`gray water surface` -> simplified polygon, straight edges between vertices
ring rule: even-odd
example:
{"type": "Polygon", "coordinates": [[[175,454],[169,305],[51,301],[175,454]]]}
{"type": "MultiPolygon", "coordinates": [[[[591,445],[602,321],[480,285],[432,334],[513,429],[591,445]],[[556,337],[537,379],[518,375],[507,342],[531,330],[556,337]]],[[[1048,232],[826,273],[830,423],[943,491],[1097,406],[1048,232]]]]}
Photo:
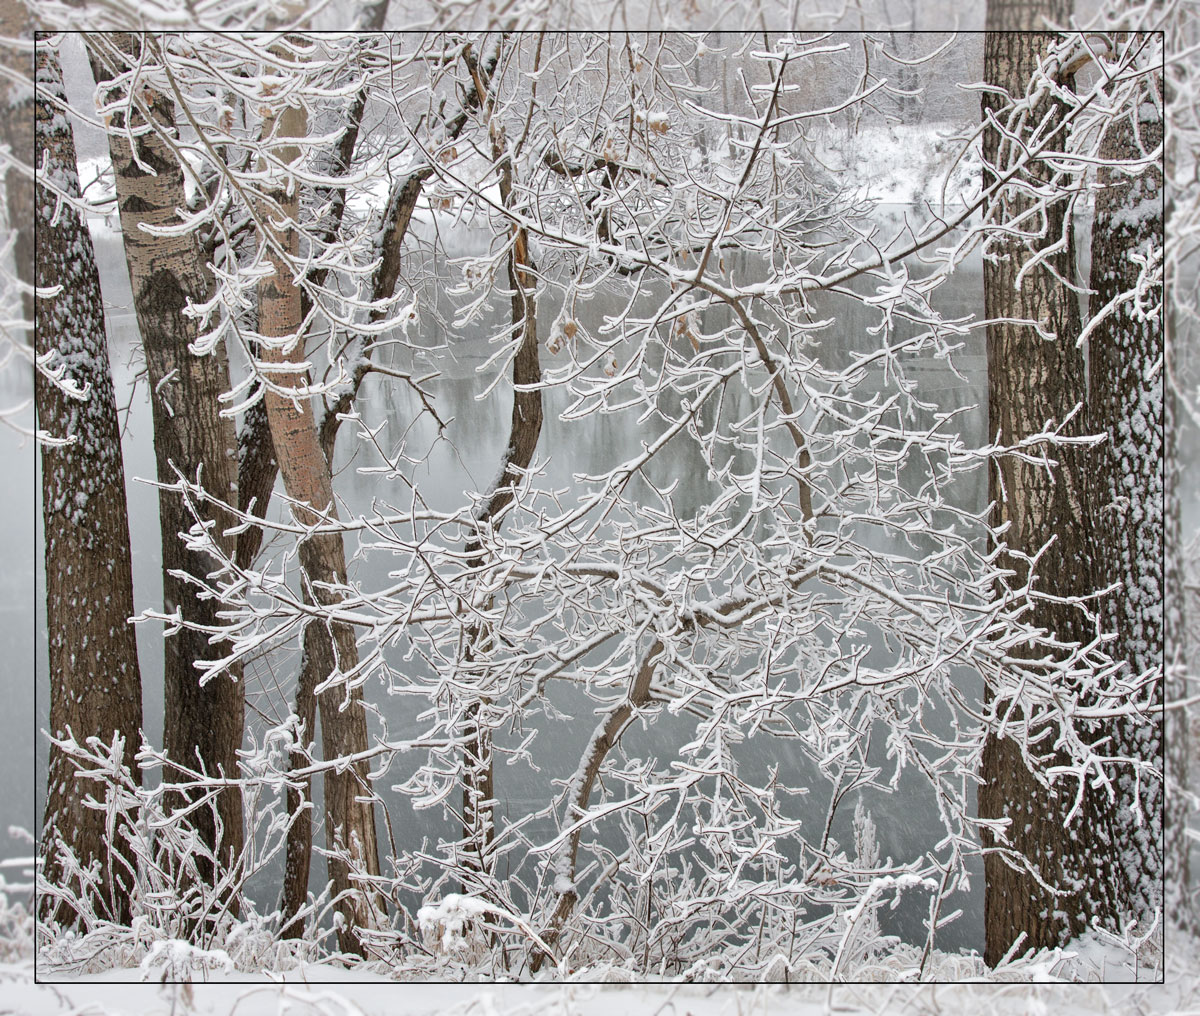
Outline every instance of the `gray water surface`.
{"type": "MultiPolygon", "coordinates": [[[[452,418],[453,441],[436,441],[436,428],[407,386],[372,377],[363,389],[359,406],[366,425],[387,424],[380,441],[396,443],[402,434],[412,447],[433,449],[410,476],[430,508],[452,510],[466,503],[466,491],[486,489],[508,438],[512,399],[504,383],[480,400],[493,374],[479,369],[496,350],[487,339],[502,329],[508,301],[501,297],[491,314],[443,340],[430,314],[424,315],[416,345],[446,346],[404,367],[438,366],[443,375],[430,385],[443,418],[452,418]]],[[[111,355],[119,407],[130,403],[123,441],[133,547],[135,605],[139,611],[161,605],[160,551],[156,489],[141,481],[155,476],[150,409],[144,382],[132,390],[139,363],[137,335],[119,237],[98,231],[97,251],[108,308],[111,355]]],[[[544,486],[572,487],[578,474],[604,472],[636,453],[652,435],[632,411],[564,423],[557,416],[568,404],[564,391],[547,392],[547,418],[538,455],[546,461],[544,486]]],[[[573,719],[543,726],[526,763],[500,767],[497,776],[501,816],[513,819],[546,806],[556,794],[552,781],[573,772],[595,723],[594,703],[568,690],[552,692],[554,704],[573,719]]],[[[931,792],[907,776],[892,794],[869,792],[863,797],[879,832],[883,857],[912,858],[933,847],[943,833],[931,792]]],[[[967,444],[982,444],[986,429],[985,367],[981,349],[967,349],[956,361],[957,372],[941,361],[917,368],[921,394],[944,409],[971,407],[957,422],[967,444]]],[[[795,743],[761,735],[739,747],[739,762],[746,777],[760,780],[773,765],[784,782],[811,790],[793,809],[819,829],[829,802],[827,781],[795,743]]],[[[375,787],[385,802],[398,850],[436,850],[438,841],[456,838],[456,826],[438,809],[414,810],[409,799],[395,790],[421,761],[414,752],[398,759],[375,787]]],[[[355,442],[347,424],[339,440],[335,488],[349,514],[371,514],[383,504],[407,504],[406,484],[357,470],[377,463],[355,442]]],[[[247,669],[248,723],[253,731],[283,720],[291,706],[300,652],[293,648],[247,669]]],[[[649,467],[655,483],[679,482],[675,497],[681,516],[705,503],[714,490],[693,445],[681,442],[679,452],[663,455],[649,467]]],[[[153,745],[161,742],[163,700],[160,623],[142,623],[138,629],[147,737],[153,745]]],[[[838,327],[822,336],[819,356],[830,365],[879,341],[868,332],[878,319],[871,310],[842,299],[837,305],[838,327]]],[[[620,746],[629,757],[671,759],[694,730],[693,720],[660,712],[652,728],[631,727],[620,746]]],[[[938,934],[941,948],[982,947],[981,877],[974,877],[971,893],[952,902],[965,916],[938,934]]],[[[370,684],[366,692],[395,738],[417,734],[419,702],[370,684]]],[[[948,316],[961,317],[982,311],[979,272],[961,271],[939,293],[939,309],[948,316]]],[[[347,538],[350,578],[367,589],[387,586],[391,555],[361,549],[358,537],[347,538]]],[[[881,913],[884,931],[923,942],[927,902],[923,896],[881,913]]],[[[31,497],[25,511],[16,510],[2,537],[31,558],[33,510],[31,497]]],[[[986,475],[980,470],[954,481],[955,502],[976,511],[986,499],[986,475]]],[[[275,908],[281,868],[273,865],[256,879],[250,891],[261,909],[275,908]]],[[[0,638],[15,646],[30,629],[28,614],[16,607],[0,615],[0,638]]],[[[12,802],[4,813],[30,812],[27,781],[6,770],[4,792],[12,802]]],[[[39,604],[39,721],[44,725],[47,708],[43,604],[39,604]]],[[[32,489],[32,452],[3,447],[14,474],[32,489]]],[[[853,799],[842,806],[832,832],[845,849],[850,847],[853,799]]],[[[558,830],[546,816],[524,828],[531,842],[547,842],[558,830]]],[[[597,297],[587,311],[595,316],[618,311],[625,299],[597,297]]],[[[47,745],[38,737],[36,782],[41,799],[47,745]]],[[[29,673],[28,636],[23,658],[18,647],[7,658],[29,673]]],[[[314,857],[313,887],[324,883],[323,861],[314,857]]],[[[277,539],[264,550],[268,560],[285,546],[277,539]]],[[[542,307],[543,330],[550,328],[551,309],[542,307]]],[[[880,550],[888,550],[886,537],[874,536],[880,550]]],[[[448,297],[438,309],[452,316],[448,297]]],[[[393,666],[407,667],[397,651],[393,666]]]]}

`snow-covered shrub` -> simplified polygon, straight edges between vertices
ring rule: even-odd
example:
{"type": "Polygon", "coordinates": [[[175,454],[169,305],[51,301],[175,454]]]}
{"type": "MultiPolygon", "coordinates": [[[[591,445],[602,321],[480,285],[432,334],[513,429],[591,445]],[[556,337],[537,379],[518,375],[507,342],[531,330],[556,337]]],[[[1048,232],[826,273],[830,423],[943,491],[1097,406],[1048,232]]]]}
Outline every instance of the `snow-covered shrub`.
{"type": "MultiPolygon", "coordinates": [[[[265,773],[279,771],[284,749],[280,738],[268,736],[263,752],[252,754],[245,771],[246,840],[242,853],[231,866],[218,863],[177,807],[179,783],[147,778],[139,785],[122,764],[121,749],[91,739],[86,747],[72,741],[57,742],[77,766],[77,780],[91,788],[87,804],[108,814],[107,849],[114,863],[122,866],[122,882],[129,886],[130,924],[119,926],[106,918],[106,903],[98,897],[98,862],[85,869],[60,837],[46,845],[57,854],[63,877],[53,886],[38,874],[38,893],[44,910],[61,903],[72,917],[67,928],[50,919],[39,920],[40,960],[46,968],[85,972],[150,963],[160,972],[212,955],[240,970],[286,969],[328,951],[332,902],[328,888],[309,898],[304,935],[281,940],[279,911],[260,914],[244,887],[282,851],[290,819],[281,810],[278,779],[265,773]],[[213,874],[209,883],[202,861],[213,874]]],[[[145,744],[138,756],[144,777],[165,770],[187,779],[188,773],[145,744]]],[[[189,778],[203,784],[203,773],[191,773],[189,778]]]]}
{"type": "Polygon", "coordinates": [[[421,907],[417,913],[417,921],[427,948],[437,954],[469,965],[480,961],[490,947],[490,934],[485,927],[488,910],[481,900],[458,894],[448,894],[436,903],[421,907]]]}
{"type": "Polygon", "coordinates": [[[436,901],[423,906],[417,910],[417,924],[424,944],[439,960],[454,963],[468,969],[479,966],[486,957],[494,961],[493,951],[503,937],[516,937],[521,945],[550,960],[550,966],[567,972],[556,958],[553,950],[533,928],[527,917],[498,906],[482,898],[456,893],[448,893],[436,901]]]}
{"type": "Polygon", "coordinates": [[[207,950],[198,948],[185,941],[175,939],[156,941],[138,966],[144,980],[173,982],[200,981],[206,980],[209,972],[221,971],[228,972],[233,969],[233,962],[228,954],[221,949],[207,950]]]}

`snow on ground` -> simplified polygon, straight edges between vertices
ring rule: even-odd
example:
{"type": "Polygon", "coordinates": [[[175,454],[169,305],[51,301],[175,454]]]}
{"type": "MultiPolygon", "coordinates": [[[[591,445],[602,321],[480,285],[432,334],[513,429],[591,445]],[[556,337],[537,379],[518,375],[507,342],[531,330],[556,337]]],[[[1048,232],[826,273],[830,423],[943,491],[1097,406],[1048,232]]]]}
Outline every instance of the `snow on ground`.
{"type": "Polygon", "coordinates": [[[136,968],[111,969],[79,980],[35,980],[31,955],[0,964],[0,1015],[50,1016],[285,1016],[421,1016],[444,1013],[454,1016],[615,1016],[618,1012],[659,1016],[755,1016],[782,1013],[804,1016],[867,1013],[1069,1016],[1088,1014],[1200,1014],[1200,941],[1172,936],[1166,980],[1158,984],[1102,984],[1093,979],[1123,975],[1121,956],[1096,942],[1043,955],[1002,975],[1020,979],[999,983],[978,977],[981,968],[962,963],[963,957],[938,957],[933,971],[940,977],[959,977],[959,983],[925,984],[778,985],[644,984],[447,984],[393,981],[379,964],[350,969],[326,963],[309,963],[282,974],[240,974],[215,963],[201,975],[208,983],[161,983],[155,962],[136,968]],[[1064,975],[1093,983],[1051,983],[1064,975]]]}
{"type": "Polygon", "coordinates": [[[593,985],[460,985],[385,982],[382,977],[365,978],[358,972],[313,965],[272,982],[194,984],[117,983],[124,977],[136,977],[136,971],[114,971],[84,983],[33,983],[30,964],[0,966],[0,1013],[57,1016],[281,1016],[419,1016],[444,1012],[450,1016],[614,1016],[619,1013],[671,1016],[754,1016],[783,1013],[805,1016],[864,1013],[1046,1014],[1050,1016],[1200,1012],[1193,950],[1190,971],[1176,970],[1163,985],[1073,985],[970,983],[931,985],[593,985]]]}

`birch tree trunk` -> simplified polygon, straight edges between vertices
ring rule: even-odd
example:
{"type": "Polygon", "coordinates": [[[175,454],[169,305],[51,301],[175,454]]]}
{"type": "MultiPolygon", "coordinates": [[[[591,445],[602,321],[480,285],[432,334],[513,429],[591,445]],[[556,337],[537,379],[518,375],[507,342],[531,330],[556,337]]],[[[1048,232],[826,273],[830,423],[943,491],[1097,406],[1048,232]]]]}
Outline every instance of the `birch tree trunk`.
{"type": "MultiPolygon", "coordinates": [[[[1081,816],[1068,826],[1065,820],[1076,787],[1049,788],[1029,767],[1013,739],[990,734],[983,753],[978,801],[980,818],[1010,820],[1006,842],[998,843],[985,831],[985,962],[994,966],[1025,933],[1017,952],[1057,945],[1085,928],[1092,914],[1112,915],[1110,844],[1104,813],[1089,798],[1081,816]],[[1059,892],[1046,892],[1029,868],[1059,892]]],[[[1008,240],[984,265],[985,313],[988,321],[989,436],[1007,445],[1059,424],[1086,398],[1083,353],[1075,343],[1081,320],[1075,295],[1058,281],[1075,275],[1073,241],[1017,282],[1026,261],[1071,230],[1061,205],[1050,207],[1038,223],[1041,239],[1008,240]],[[1032,322],[1037,322],[1055,338],[1043,338],[1032,322]]],[[[1013,585],[1023,585],[1029,575],[1029,558],[1054,538],[1038,562],[1035,589],[1063,598],[1088,594],[1094,590],[1087,485],[1090,453],[1079,446],[1059,445],[1049,451],[1058,464],[1053,469],[1010,455],[996,456],[988,475],[993,527],[1008,526],[999,563],[1014,572],[1013,585]]],[[[1040,58],[1055,37],[1027,30],[1068,19],[1069,3],[989,3],[984,69],[988,86],[1023,96],[1040,58]]],[[[1068,645],[1091,638],[1081,609],[1069,603],[1032,599],[1024,620],[1068,645]]],[[[996,180],[989,167],[1005,168],[1020,155],[993,127],[984,132],[985,189],[996,180]]],[[[1046,726],[1034,750],[1040,757],[1036,770],[1055,764],[1056,727],[1046,726]]],[[[1020,723],[1022,714],[1009,702],[993,700],[989,690],[989,715],[1020,723]]],[[[1009,193],[1004,214],[1006,222],[1031,207],[1027,197],[1009,193]]],[[[1022,122],[1008,125],[1019,132],[1035,126],[1051,109],[1045,101],[1022,122]]],[[[984,115],[1003,106],[1005,99],[995,90],[984,95],[984,115]]],[[[1039,161],[1022,172],[1035,181],[1048,177],[1052,169],[1039,161]]],[[[1069,436],[1084,433],[1079,416],[1064,431],[1069,436]]],[[[1047,647],[1031,647],[1032,655],[1044,656],[1047,647]]]]}
{"type": "MultiPolygon", "coordinates": [[[[297,521],[306,525],[336,519],[330,467],[322,450],[309,399],[268,391],[264,398],[278,469],[289,497],[316,510],[294,509],[297,521]]],[[[326,842],[329,849],[345,849],[355,866],[372,876],[379,875],[378,844],[367,762],[358,762],[324,773],[326,842]]],[[[297,336],[302,326],[302,291],[290,282],[291,269],[282,252],[297,252],[297,235],[287,220],[295,221],[298,213],[298,192],[294,189],[272,194],[274,209],[263,205],[262,214],[269,224],[269,258],[276,272],[259,287],[259,326],[264,338],[297,336]]],[[[361,690],[335,684],[317,695],[324,757],[329,761],[364,751],[369,744],[361,690]]],[[[316,604],[333,607],[340,599],[328,586],[346,582],[345,557],[341,534],[312,534],[298,546],[306,597],[316,604]]],[[[340,950],[366,955],[358,930],[375,926],[382,903],[378,896],[353,884],[347,862],[336,857],[330,859],[330,875],[343,922],[338,930],[340,950]]],[[[352,672],[359,662],[354,631],[344,624],[313,622],[305,629],[305,660],[320,681],[352,672]]],[[[275,136],[286,139],[303,136],[306,128],[303,111],[290,107],[280,115],[275,136]]],[[[264,346],[260,356],[265,363],[303,362],[305,353],[302,334],[288,350],[264,346]]],[[[270,379],[282,388],[295,388],[307,383],[305,373],[277,372],[270,379]]],[[[276,153],[285,164],[294,161],[299,153],[295,145],[279,145],[276,153]]]]}
{"type": "MultiPolygon", "coordinates": [[[[232,421],[219,415],[219,396],[230,389],[228,365],[222,351],[195,357],[188,348],[198,335],[197,322],[183,313],[189,302],[204,302],[210,285],[195,234],[165,236],[148,234],[141,227],[177,225],[176,209],[186,207],[183,169],[162,135],[152,130],[138,137],[137,161],[125,131],[111,130],[108,135],[127,262],[148,372],[158,481],[177,483],[176,469],[193,482],[199,478],[208,493],[228,504],[236,501],[236,435],[232,421]]],[[[185,627],[165,639],[164,679],[165,691],[164,748],[182,766],[201,768],[210,776],[236,778],[244,724],[244,688],[239,671],[200,685],[195,663],[227,655],[227,643],[210,644],[207,633],[185,627]]],[[[209,554],[187,548],[180,536],[195,524],[178,495],[159,492],[165,613],[176,613],[198,626],[220,627],[218,600],[200,598],[194,585],[181,575],[203,579],[218,565],[209,554]]],[[[244,839],[240,790],[230,787],[218,794],[215,810],[199,807],[190,817],[198,833],[226,867],[241,854],[244,839]]],[[[116,35],[106,53],[92,53],[97,81],[102,81],[136,54],[143,40],[132,35],[116,35]]],[[[174,131],[174,104],[164,95],[142,90],[143,114],[150,113],[164,131],[174,131]]],[[[223,532],[233,521],[220,513],[211,534],[224,553],[232,556],[236,541],[223,532]]],[[[198,867],[206,881],[215,873],[203,862],[198,867]]]]}
{"type": "MultiPolygon", "coordinates": [[[[93,735],[108,745],[123,739],[122,761],[135,782],[141,783],[136,759],[142,722],[141,683],[134,630],[127,620],[134,614],[129,529],[118,418],[107,348],[100,283],[88,226],[76,209],[61,203],[49,184],[71,196],[80,196],[71,125],[54,101],[65,99],[57,56],[42,43],[37,49],[36,162],[45,171],[36,189],[36,269],[38,286],[58,291],[36,301],[36,352],[57,354],[50,366],[65,368],[65,378],[87,394],[74,399],[39,372],[34,379],[38,428],[70,444],[43,443],[40,448],[50,675],[50,731],[57,737],[73,737],[80,745],[93,735]]],[[[99,862],[101,894],[98,911],[117,923],[129,923],[132,855],[122,851],[121,829],[116,830],[115,856],[106,844],[106,812],[86,807],[83,800],[97,788],[77,778],[71,758],[52,745],[42,850],[46,858],[45,878],[58,885],[66,879],[55,838],[70,849],[83,867],[99,862]]],[[[44,917],[69,922],[72,914],[62,904],[44,917]]]]}
{"type": "MultiPolygon", "coordinates": [[[[378,265],[372,277],[372,300],[379,303],[393,294],[399,278],[404,240],[424,182],[434,173],[431,167],[424,165],[393,185],[381,221],[378,265]]],[[[289,829],[286,848],[285,876],[282,904],[285,937],[301,936],[304,924],[295,918],[305,901],[312,847],[310,814],[306,811],[295,819],[289,829]]],[[[322,677],[315,669],[322,654],[315,648],[324,637],[310,624],[306,629],[294,711],[305,731],[311,732],[315,725],[316,711],[314,689],[322,677]]],[[[327,463],[332,462],[340,422],[339,415],[348,411],[359,388],[370,369],[369,353],[364,355],[355,368],[351,385],[328,407],[318,429],[320,447],[327,463]]],[[[361,94],[350,107],[347,124],[335,148],[331,171],[340,171],[350,165],[360,126],[366,96],[361,94]]],[[[456,139],[468,122],[468,111],[481,103],[477,84],[463,100],[463,109],[450,121],[446,131],[447,141],[456,139]]],[[[294,777],[288,792],[288,809],[294,814],[302,799],[308,799],[311,782],[307,777],[294,777]]],[[[246,479],[248,465],[265,459],[262,447],[270,448],[269,435],[265,442],[250,440],[246,446],[250,454],[243,458],[242,479],[246,479]]],[[[367,9],[369,25],[379,27],[388,4],[382,3],[367,9]]],[[[260,531],[253,527],[242,534],[250,554],[257,550],[260,531]]],[[[337,222],[345,203],[336,190],[328,195],[333,205],[332,219],[337,222]]],[[[293,752],[290,764],[292,771],[303,769],[308,761],[303,751],[293,752]]],[[[259,421],[250,422],[258,407],[248,410],[244,432],[251,435],[259,426],[259,421]]],[[[308,276],[313,283],[324,283],[324,269],[317,269],[308,276]]],[[[307,301],[301,292],[300,320],[308,313],[307,301]]],[[[249,484],[242,482],[243,508],[250,493],[249,484]]],[[[494,54],[483,70],[489,74],[498,59],[494,54]]],[[[384,312],[377,309],[370,313],[372,323],[380,320],[384,312]]],[[[273,480],[275,462],[269,461],[273,480]]],[[[239,542],[239,562],[244,546],[239,542]]],[[[255,468],[250,475],[264,475],[255,468]]]]}

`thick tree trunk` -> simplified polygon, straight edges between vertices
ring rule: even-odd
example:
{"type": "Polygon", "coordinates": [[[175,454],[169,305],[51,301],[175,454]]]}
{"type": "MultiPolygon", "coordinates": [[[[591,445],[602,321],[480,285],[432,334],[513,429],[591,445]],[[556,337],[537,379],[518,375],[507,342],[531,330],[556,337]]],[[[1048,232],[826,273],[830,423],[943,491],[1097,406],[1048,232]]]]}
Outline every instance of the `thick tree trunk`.
{"type": "MultiPolygon", "coordinates": [[[[41,445],[42,489],[50,676],[50,730],[57,737],[72,737],[81,745],[92,735],[111,745],[117,737],[124,739],[122,760],[135,782],[141,783],[136,760],[142,721],[141,683],[134,630],[128,621],[134,612],[129,531],[118,418],[108,354],[99,277],[88,227],[76,210],[60,202],[48,187],[37,186],[36,273],[39,287],[59,287],[57,294],[36,300],[36,349],[39,356],[54,350],[68,380],[88,391],[83,399],[72,398],[38,372],[34,385],[39,428],[55,438],[70,438],[69,445],[41,445]]],[[[116,829],[115,857],[106,843],[106,813],[84,806],[84,798],[98,790],[93,783],[78,780],[70,757],[52,745],[42,850],[46,857],[45,878],[54,885],[66,879],[53,838],[60,837],[84,867],[99,861],[101,874],[99,912],[121,924],[130,921],[131,856],[123,856],[120,827],[116,829]]],[[[45,178],[70,196],[79,196],[75,149],[69,123],[52,100],[65,98],[57,59],[50,47],[40,44],[37,52],[36,165],[44,165],[45,178]]],[[[43,916],[69,922],[72,913],[63,905],[43,916]]]]}
{"type": "MultiPolygon", "coordinates": [[[[268,391],[264,398],[276,459],[288,496],[317,510],[295,509],[298,522],[314,525],[320,518],[336,519],[330,467],[322,450],[309,399],[268,391]]],[[[362,799],[372,796],[366,761],[325,772],[324,786],[326,837],[329,849],[344,848],[368,875],[379,875],[378,845],[373,805],[362,799]]],[[[269,257],[276,274],[259,285],[259,325],[264,337],[294,336],[302,326],[301,291],[290,282],[291,267],[280,251],[296,252],[298,236],[286,223],[275,225],[276,211],[263,208],[262,213],[271,223],[269,257]]],[[[318,696],[324,758],[330,761],[364,751],[369,743],[361,689],[334,685],[318,696]]],[[[298,546],[307,598],[322,606],[336,606],[339,596],[328,587],[346,581],[346,563],[340,534],[311,535],[298,546]]],[[[359,661],[354,633],[347,625],[314,621],[305,630],[305,658],[319,681],[353,671],[359,661]]],[[[382,904],[376,895],[353,885],[346,862],[330,860],[330,874],[335,894],[345,894],[337,907],[345,922],[339,928],[339,946],[343,951],[366,954],[358,930],[373,927],[382,904]]],[[[260,354],[265,363],[303,362],[305,353],[302,336],[288,353],[278,348],[264,348],[260,354]]],[[[302,112],[291,108],[281,115],[279,137],[302,137],[305,127],[302,112]]],[[[298,210],[298,194],[274,193],[276,206],[294,220],[298,210]]],[[[296,388],[308,382],[303,374],[282,371],[271,378],[279,387],[296,388]]],[[[295,146],[283,146],[278,153],[285,163],[297,157],[295,146]]],[[[298,895],[285,888],[285,901],[298,895]]]]}
{"type": "MultiPolygon", "coordinates": [[[[1098,464],[1100,481],[1093,503],[1098,544],[1103,547],[1101,585],[1119,580],[1122,588],[1104,604],[1105,627],[1117,635],[1108,652],[1126,665],[1125,679],[1147,678],[1152,688],[1138,692],[1137,699],[1153,701],[1154,715],[1115,722],[1111,752],[1143,761],[1147,767],[1137,774],[1128,766],[1118,777],[1119,798],[1114,827],[1120,849],[1118,870],[1121,907],[1146,928],[1163,906],[1162,806],[1164,627],[1164,529],[1163,336],[1161,304],[1146,315],[1127,302],[1093,331],[1090,340],[1089,403],[1092,430],[1109,435],[1098,464]]],[[[1157,166],[1133,178],[1109,169],[1101,170],[1092,243],[1091,312],[1094,316],[1114,299],[1136,287],[1140,270],[1132,255],[1163,247],[1163,176],[1157,166]]],[[[1113,124],[1102,145],[1105,159],[1132,160],[1142,157],[1138,143],[1150,152],[1163,140],[1163,124],[1156,107],[1143,102],[1137,130],[1129,119],[1113,124]]],[[[1145,295],[1152,309],[1162,299],[1160,290],[1145,295]]]]}
{"type": "MultiPolygon", "coordinates": [[[[1112,913],[1108,889],[1110,847],[1103,813],[1089,800],[1081,816],[1069,826],[1064,821],[1076,787],[1049,789],[1028,769],[1014,740],[992,735],[985,744],[978,798],[980,818],[1010,820],[1005,847],[1021,855],[1046,883],[1063,891],[1048,894],[1025,868],[994,848],[985,855],[985,961],[995,965],[1024,932],[1018,952],[1055,945],[1084,928],[1093,914],[1112,913]]],[[[989,435],[1008,445],[1062,422],[1085,398],[1084,360],[1075,340],[1081,328],[1076,297],[1054,277],[1074,277],[1073,243],[1018,281],[1019,272],[1036,250],[1056,242],[1070,226],[1059,206],[1048,209],[1040,224],[1043,238],[1009,242],[984,264],[985,317],[1039,323],[1056,338],[1044,339],[1033,325],[1006,320],[988,325],[989,435]]],[[[1091,453],[1077,446],[1055,446],[1050,454],[1059,464],[1052,470],[1011,455],[996,456],[988,479],[994,527],[1008,526],[1000,564],[1014,572],[1013,585],[1023,585],[1029,574],[1028,558],[1054,539],[1039,560],[1034,588],[1063,598],[1093,592],[1086,478],[1091,453]]],[[[989,33],[985,41],[985,78],[990,86],[1023,96],[1039,59],[1054,37],[1006,31],[989,33]]],[[[1023,619],[1068,645],[1089,639],[1083,612],[1070,604],[1039,599],[1031,602],[1023,619]]],[[[996,3],[989,4],[989,27],[1035,28],[1042,17],[1064,21],[1070,9],[1062,4],[1023,4],[995,26],[996,3]]],[[[1021,154],[990,127],[984,134],[984,162],[1000,171],[1021,154]]],[[[1059,762],[1052,749],[1056,731],[1048,728],[1037,747],[1044,766],[1059,762]]],[[[1027,197],[1009,194],[1005,218],[1029,209],[1027,197]]],[[[1004,105],[1001,96],[991,92],[984,98],[984,114],[1004,105]]],[[[1040,106],[1017,130],[1034,127],[1050,109],[1040,106]]],[[[999,718],[1009,713],[1009,701],[990,701],[989,712],[999,718]]],[[[1042,180],[1052,171],[1042,163],[1026,168],[1027,176],[1042,180]]],[[[1084,432],[1079,417],[1066,431],[1075,436],[1084,432]]],[[[1044,643],[1030,650],[1039,658],[1049,650],[1044,643]]],[[[985,171],[984,187],[994,183],[994,174],[985,171]]],[[[984,847],[997,845],[985,831],[984,847]]]]}
{"type": "MultiPolygon", "coordinates": [[[[110,132],[109,137],[125,249],[151,394],[158,481],[176,483],[176,469],[193,482],[199,478],[209,495],[233,504],[236,478],[236,436],[232,421],[219,415],[219,396],[230,389],[228,366],[222,352],[196,357],[187,348],[198,336],[197,322],[183,313],[189,301],[198,303],[207,299],[209,284],[196,236],[152,236],[139,227],[177,225],[176,209],[186,207],[183,171],[173,151],[156,131],[139,137],[137,161],[124,132],[110,132]]],[[[225,656],[226,643],[211,644],[207,632],[186,627],[165,639],[164,679],[165,693],[164,747],[169,757],[190,768],[200,767],[210,776],[236,778],[244,724],[244,687],[238,671],[200,685],[195,663],[225,656]]],[[[179,574],[204,578],[218,565],[209,554],[187,548],[179,535],[191,529],[194,522],[177,494],[159,493],[165,611],[207,628],[220,627],[218,600],[198,598],[195,586],[179,574]]],[[[193,826],[225,867],[240,855],[244,840],[240,790],[228,787],[217,796],[216,809],[199,808],[190,815],[193,826]]],[[[174,130],[174,107],[166,97],[143,90],[140,96],[163,130],[174,130]]],[[[234,555],[234,539],[222,533],[232,520],[221,514],[211,534],[226,555],[234,555]]],[[[106,80],[116,52],[92,53],[97,81],[106,80]]],[[[125,35],[109,37],[122,54],[132,59],[142,40],[125,35]]],[[[204,862],[198,868],[206,881],[214,874],[204,862]]]]}
{"type": "MultiPolygon", "coordinates": [[[[988,0],[985,15],[985,28],[986,32],[1011,33],[1035,32],[1051,28],[1065,28],[1073,12],[1074,0],[988,0]]],[[[989,84],[999,84],[987,76],[985,66],[985,78],[989,84]]],[[[1020,83],[1022,94],[1027,80],[1020,83]]]]}

